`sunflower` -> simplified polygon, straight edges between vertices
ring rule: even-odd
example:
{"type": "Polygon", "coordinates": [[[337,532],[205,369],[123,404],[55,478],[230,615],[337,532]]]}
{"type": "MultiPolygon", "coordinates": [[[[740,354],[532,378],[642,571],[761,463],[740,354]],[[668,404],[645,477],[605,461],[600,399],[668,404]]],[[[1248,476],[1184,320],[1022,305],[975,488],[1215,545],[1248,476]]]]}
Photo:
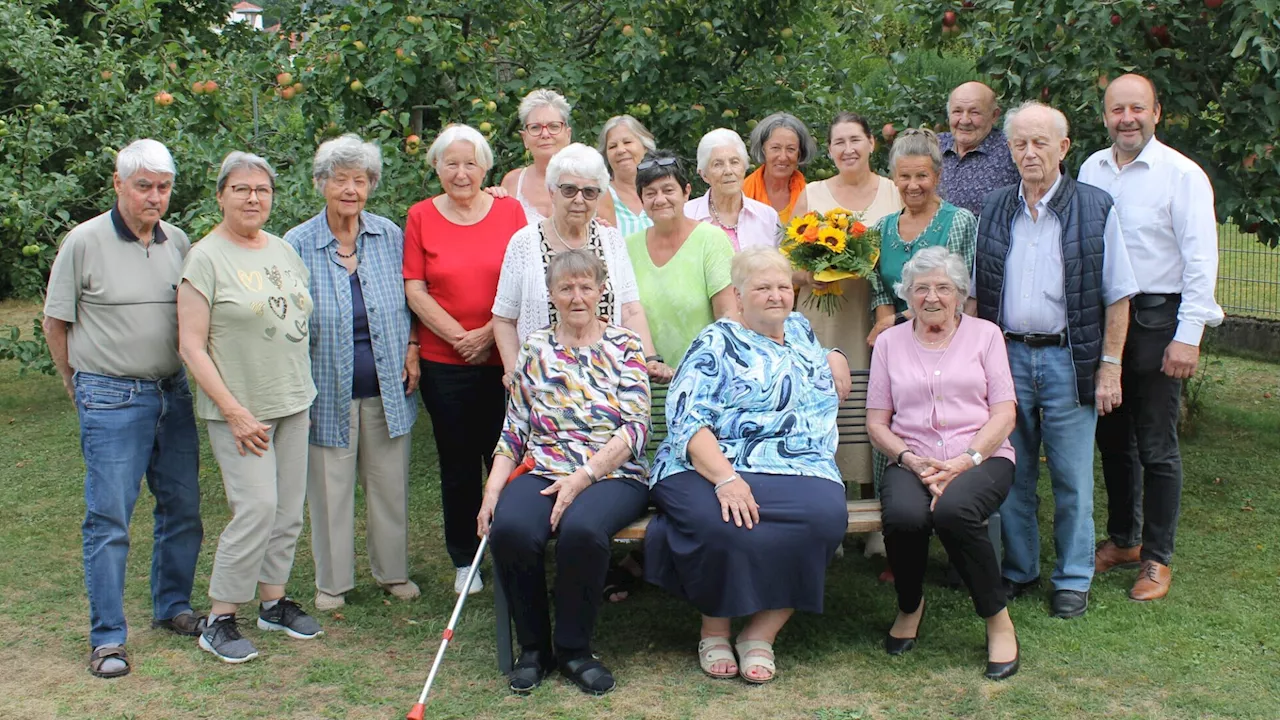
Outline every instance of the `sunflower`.
{"type": "Polygon", "coordinates": [[[847,230],[852,220],[852,215],[849,211],[838,207],[826,213],[826,220],[828,224],[835,228],[842,230],[847,230]]]}
{"type": "Polygon", "coordinates": [[[812,212],[805,215],[793,218],[790,222],[787,228],[786,235],[788,239],[798,243],[803,242],[813,242],[817,237],[816,233],[819,225],[819,220],[812,212]]]}
{"type": "Polygon", "coordinates": [[[817,242],[822,245],[830,249],[833,253],[838,254],[843,253],[846,247],[847,241],[847,236],[842,230],[832,227],[824,227],[818,231],[817,242]]]}

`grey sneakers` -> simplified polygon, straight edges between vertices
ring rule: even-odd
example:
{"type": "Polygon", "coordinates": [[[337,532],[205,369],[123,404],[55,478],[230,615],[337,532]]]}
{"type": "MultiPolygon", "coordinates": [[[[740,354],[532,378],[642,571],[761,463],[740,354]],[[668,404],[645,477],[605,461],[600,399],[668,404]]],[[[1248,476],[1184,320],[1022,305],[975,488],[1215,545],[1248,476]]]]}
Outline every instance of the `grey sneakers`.
{"type": "MultiPolygon", "coordinates": [[[[258,657],[258,651],[252,642],[242,636],[234,614],[208,618],[208,623],[199,637],[198,644],[200,648],[214,655],[224,662],[236,664],[246,662],[258,657]]],[[[323,634],[318,622],[302,610],[298,603],[283,597],[270,608],[260,607],[257,623],[258,628],[265,631],[283,631],[290,637],[297,639],[311,639],[323,634]]]]}
{"type": "Polygon", "coordinates": [[[284,631],[290,637],[296,639],[312,639],[324,633],[317,621],[306,613],[297,603],[286,597],[281,599],[271,608],[260,608],[259,617],[257,623],[258,628],[265,631],[284,631]]]}

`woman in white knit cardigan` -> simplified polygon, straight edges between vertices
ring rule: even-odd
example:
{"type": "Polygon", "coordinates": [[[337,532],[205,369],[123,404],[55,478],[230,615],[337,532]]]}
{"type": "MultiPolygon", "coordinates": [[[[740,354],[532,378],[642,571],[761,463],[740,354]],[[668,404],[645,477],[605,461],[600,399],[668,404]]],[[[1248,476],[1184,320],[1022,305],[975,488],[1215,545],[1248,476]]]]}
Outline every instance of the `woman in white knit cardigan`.
{"type": "Polygon", "coordinates": [[[527,226],[512,236],[506,251],[493,308],[495,341],[504,365],[504,383],[509,385],[519,348],[530,333],[557,322],[556,312],[549,299],[545,278],[547,260],[558,252],[570,249],[585,249],[593,252],[606,264],[607,280],[599,305],[600,312],[609,322],[635,331],[643,341],[648,372],[652,381],[667,382],[675,373],[655,351],[645,314],[639,300],[639,292],[624,240],[617,230],[594,221],[601,193],[607,192],[609,176],[603,159],[596,150],[575,142],[558,152],[547,165],[546,180],[553,202],[553,214],[541,222],[527,226]]]}

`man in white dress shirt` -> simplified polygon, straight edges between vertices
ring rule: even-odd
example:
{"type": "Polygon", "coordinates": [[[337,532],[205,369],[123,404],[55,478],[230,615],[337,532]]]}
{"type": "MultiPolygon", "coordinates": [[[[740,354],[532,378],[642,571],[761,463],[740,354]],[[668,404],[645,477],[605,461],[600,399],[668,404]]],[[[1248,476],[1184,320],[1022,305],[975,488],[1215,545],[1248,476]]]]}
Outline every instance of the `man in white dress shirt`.
{"type": "Polygon", "coordinates": [[[1195,373],[1204,326],[1218,326],[1224,315],[1214,298],[1218,260],[1218,239],[1212,186],[1199,165],[1153,137],[1162,112],[1153,83],[1143,76],[1128,74],[1114,80],[1105,92],[1103,116],[1114,146],[1094,153],[1082,166],[1078,180],[1107,190],[1113,198],[1140,291],[1131,302],[1131,320],[1123,357],[1124,406],[1097,423],[1097,445],[1101,452],[1108,499],[1107,539],[1098,544],[1095,556],[1096,573],[1141,563],[1140,573],[1129,598],[1146,602],[1165,597],[1171,584],[1170,560],[1173,552],[1183,478],[1177,432],[1181,382],[1195,373]]]}

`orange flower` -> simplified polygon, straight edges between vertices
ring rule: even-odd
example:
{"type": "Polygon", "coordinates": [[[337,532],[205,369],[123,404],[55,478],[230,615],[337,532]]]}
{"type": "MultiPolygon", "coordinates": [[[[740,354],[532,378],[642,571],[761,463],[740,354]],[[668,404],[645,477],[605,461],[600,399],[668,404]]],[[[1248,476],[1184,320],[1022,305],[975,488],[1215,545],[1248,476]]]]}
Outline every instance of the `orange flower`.
{"type": "Polygon", "coordinates": [[[867,230],[867,226],[860,222],[854,222],[849,229],[851,233],[856,236],[860,236],[864,234],[867,230]]]}
{"type": "Polygon", "coordinates": [[[810,225],[804,230],[803,237],[805,241],[811,243],[817,240],[819,229],[817,225],[810,225]]]}

